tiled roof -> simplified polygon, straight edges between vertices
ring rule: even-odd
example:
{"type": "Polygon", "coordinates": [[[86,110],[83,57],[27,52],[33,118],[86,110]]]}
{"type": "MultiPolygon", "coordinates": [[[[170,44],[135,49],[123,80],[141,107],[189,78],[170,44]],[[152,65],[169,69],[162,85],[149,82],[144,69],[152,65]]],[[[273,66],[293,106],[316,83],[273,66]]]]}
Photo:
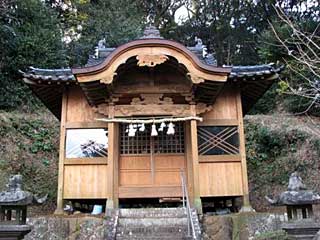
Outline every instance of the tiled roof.
{"type": "Polygon", "coordinates": [[[271,63],[269,64],[258,65],[250,66],[232,66],[232,70],[229,76],[229,79],[251,77],[268,75],[280,72],[283,70],[284,66],[276,66],[275,64],[271,63]]]}
{"type": "Polygon", "coordinates": [[[20,71],[23,77],[29,80],[49,81],[64,82],[74,82],[76,81],[74,76],[72,73],[70,68],[52,69],[45,69],[30,67],[28,72],[24,72],[20,71]]]}

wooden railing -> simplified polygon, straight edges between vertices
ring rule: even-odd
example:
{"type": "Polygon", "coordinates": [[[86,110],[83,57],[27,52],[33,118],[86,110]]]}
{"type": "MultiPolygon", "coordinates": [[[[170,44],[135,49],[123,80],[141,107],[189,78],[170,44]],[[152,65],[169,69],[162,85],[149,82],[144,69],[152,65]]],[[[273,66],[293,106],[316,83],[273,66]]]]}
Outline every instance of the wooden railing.
{"type": "Polygon", "coordinates": [[[185,208],[187,213],[188,234],[188,237],[192,237],[193,239],[197,239],[196,236],[195,228],[194,224],[192,220],[192,214],[190,204],[187,187],[186,183],[186,179],[184,171],[181,168],[180,173],[181,178],[182,196],[183,208],[185,208]]]}

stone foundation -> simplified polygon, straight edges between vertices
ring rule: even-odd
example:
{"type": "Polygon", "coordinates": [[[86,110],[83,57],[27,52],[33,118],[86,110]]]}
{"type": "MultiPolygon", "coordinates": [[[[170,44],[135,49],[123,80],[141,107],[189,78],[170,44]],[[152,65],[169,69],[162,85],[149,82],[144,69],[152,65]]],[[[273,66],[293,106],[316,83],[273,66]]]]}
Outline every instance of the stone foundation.
{"type": "MultiPolygon", "coordinates": [[[[286,215],[281,214],[259,213],[241,213],[237,214],[233,214],[220,216],[213,216],[205,215],[201,218],[203,238],[205,240],[246,240],[259,240],[286,239],[285,235],[281,230],[281,224],[287,220],[286,215]]],[[[83,240],[94,239],[98,240],[107,239],[114,239],[115,233],[115,228],[114,221],[117,217],[117,213],[114,213],[112,217],[105,219],[102,217],[94,217],[89,215],[83,216],[74,216],[70,217],[66,216],[57,217],[55,216],[50,216],[34,218],[28,220],[28,224],[32,225],[32,231],[24,238],[27,240],[49,240],[58,239],[83,240]]]]}
{"type": "Polygon", "coordinates": [[[105,219],[102,217],[84,216],[74,217],[61,216],[57,217],[53,216],[48,216],[44,217],[33,218],[29,219],[27,223],[32,226],[32,231],[23,239],[28,240],[57,240],[57,239],[80,240],[97,239],[95,240],[106,239],[113,239],[115,234],[114,227],[114,216],[107,219],[105,219]]]}
{"type": "Polygon", "coordinates": [[[286,239],[285,234],[281,229],[281,224],[287,220],[286,215],[281,214],[259,213],[240,213],[238,214],[234,214],[219,216],[214,216],[204,215],[202,219],[203,235],[203,240],[237,240],[235,239],[244,240],[251,240],[258,239],[262,240],[281,239],[286,239]]]}

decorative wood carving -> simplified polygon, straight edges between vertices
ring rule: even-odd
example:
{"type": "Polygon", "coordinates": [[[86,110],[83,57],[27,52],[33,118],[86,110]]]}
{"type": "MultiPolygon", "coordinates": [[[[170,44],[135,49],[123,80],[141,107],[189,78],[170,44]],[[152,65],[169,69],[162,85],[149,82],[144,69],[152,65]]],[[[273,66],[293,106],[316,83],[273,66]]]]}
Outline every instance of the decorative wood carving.
{"type": "Polygon", "coordinates": [[[142,105],[159,104],[173,104],[173,102],[172,98],[166,97],[163,98],[163,94],[141,94],[141,97],[139,98],[133,98],[131,102],[131,105],[142,105]]]}
{"type": "MultiPolygon", "coordinates": [[[[125,117],[139,115],[162,115],[183,116],[189,116],[191,115],[190,110],[190,105],[184,104],[164,104],[160,105],[156,104],[151,104],[147,105],[115,105],[114,108],[114,117],[125,117]]],[[[107,104],[101,104],[94,108],[93,108],[96,113],[99,113],[104,115],[108,117],[109,115],[109,105],[107,104]]]]}
{"type": "Polygon", "coordinates": [[[109,84],[113,81],[114,77],[118,74],[115,72],[112,73],[108,75],[105,75],[104,77],[100,79],[100,82],[105,84],[109,84]]]}
{"type": "Polygon", "coordinates": [[[199,114],[207,112],[212,110],[213,109],[212,105],[210,105],[208,106],[207,104],[203,103],[198,103],[196,106],[196,114],[199,115],[199,114]]]}
{"type": "Polygon", "coordinates": [[[189,72],[188,74],[187,72],[187,77],[189,77],[194,84],[198,84],[201,83],[205,81],[205,79],[198,76],[194,74],[189,72]]]}
{"type": "Polygon", "coordinates": [[[115,110],[115,116],[120,117],[139,115],[164,115],[183,116],[187,116],[191,115],[190,112],[190,105],[179,104],[175,105],[173,104],[165,104],[161,105],[155,104],[151,104],[149,105],[118,105],[114,106],[115,110]]]}
{"type": "MultiPolygon", "coordinates": [[[[161,104],[155,103],[147,103],[137,98],[138,100],[130,105],[114,105],[115,112],[115,116],[121,117],[125,116],[142,115],[164,115],[183,116],[187,116],[191,115],[190,109],[190,105],[186,104],[173,104],[171,98],[164,98],[164,100],[159,100],[159,98],[156,100],[161,101],[161,104]]],[[[102,114],[108,117],[109,113],[109,104],[105,103],[93,108],[94,112],[102,114]]],[[[198,115],[212,110],[212,106],[208,106],[203,103],[198,103],[196,106],[196,114],[198,115]]]]}
{"type": "Polygon", "coordinates": [[[93,111],[97,113],[104,114],[102,115],[108,116],[109,114],[109,105],[105,103],[103,104],[101,104],[96,107],[93,107],[93,111]]]}
{"type": "Polygon", "coordinates": [[[162,55],[158,54],[160,55],[138,55],[136,58],[138,61],[137,65],[140,67],[144,66],[153,67],[157,65],[157,64],[161,64],[165,62],[165,61],[169,59],[169,57],[165,55],[161,54],[162,55]]]}
{"type": "Polygon", "coordinates": [[[194,95],[191,91],[190,93],[182,94],[180,95],[184,97],[185,97],[185,101],[189,103],[194,101],[194,95]]]}
{"type": "Polygon", "coordinates": [[[120,100],[121,94],[112,94],[109,99],[109,102],[112,103],[116,103],[120,100]]]}
{"type": "Polygon", "coordinates": [[[188,94],[191,90],[191,83],[190,85],[184,84],[180,84],[160,85],[150,86],[146,85],[142,86],[136,85],[135,87],[123,85],[121,84],[115,84],[113,90],[114,88],[114,92],[121,94],[134,94],[145,93],[149,94],[156,93],[179,93],[188,94]]]}

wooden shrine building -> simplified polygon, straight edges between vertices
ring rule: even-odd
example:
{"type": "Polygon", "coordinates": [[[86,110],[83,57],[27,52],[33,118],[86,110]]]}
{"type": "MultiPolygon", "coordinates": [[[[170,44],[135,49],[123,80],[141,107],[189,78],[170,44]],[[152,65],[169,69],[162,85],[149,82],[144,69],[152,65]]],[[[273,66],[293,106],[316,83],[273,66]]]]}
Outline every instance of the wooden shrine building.
{"type": "Polygon", "coordinates": [[[186,47],[177,42],[163,39],[155,27],[147,27],[143,37],[115,48],[107,48],[100,42],[95,54],[89,58],[87,65],[82,68],[62,69],[48,69],[30,68],[30,71],[22,73],[24,81],[48,108],[61,122],[57,212],[62,210],[64,200],[106,200],[107,208],[117,208],[120,199],[177,198],[182,196],[180,173],[181,169],[185,172],[189,194],[193,206],[201,210],[201,199],[217,197],[243,197],[243,204],[249,207],[247,172],[243,123],[243,117],[279,76],[281,69],[271,64],[252,66],[217,67],[211,54],[203,54],[203,45],[199,42],[195,47],[186,47]]]}

